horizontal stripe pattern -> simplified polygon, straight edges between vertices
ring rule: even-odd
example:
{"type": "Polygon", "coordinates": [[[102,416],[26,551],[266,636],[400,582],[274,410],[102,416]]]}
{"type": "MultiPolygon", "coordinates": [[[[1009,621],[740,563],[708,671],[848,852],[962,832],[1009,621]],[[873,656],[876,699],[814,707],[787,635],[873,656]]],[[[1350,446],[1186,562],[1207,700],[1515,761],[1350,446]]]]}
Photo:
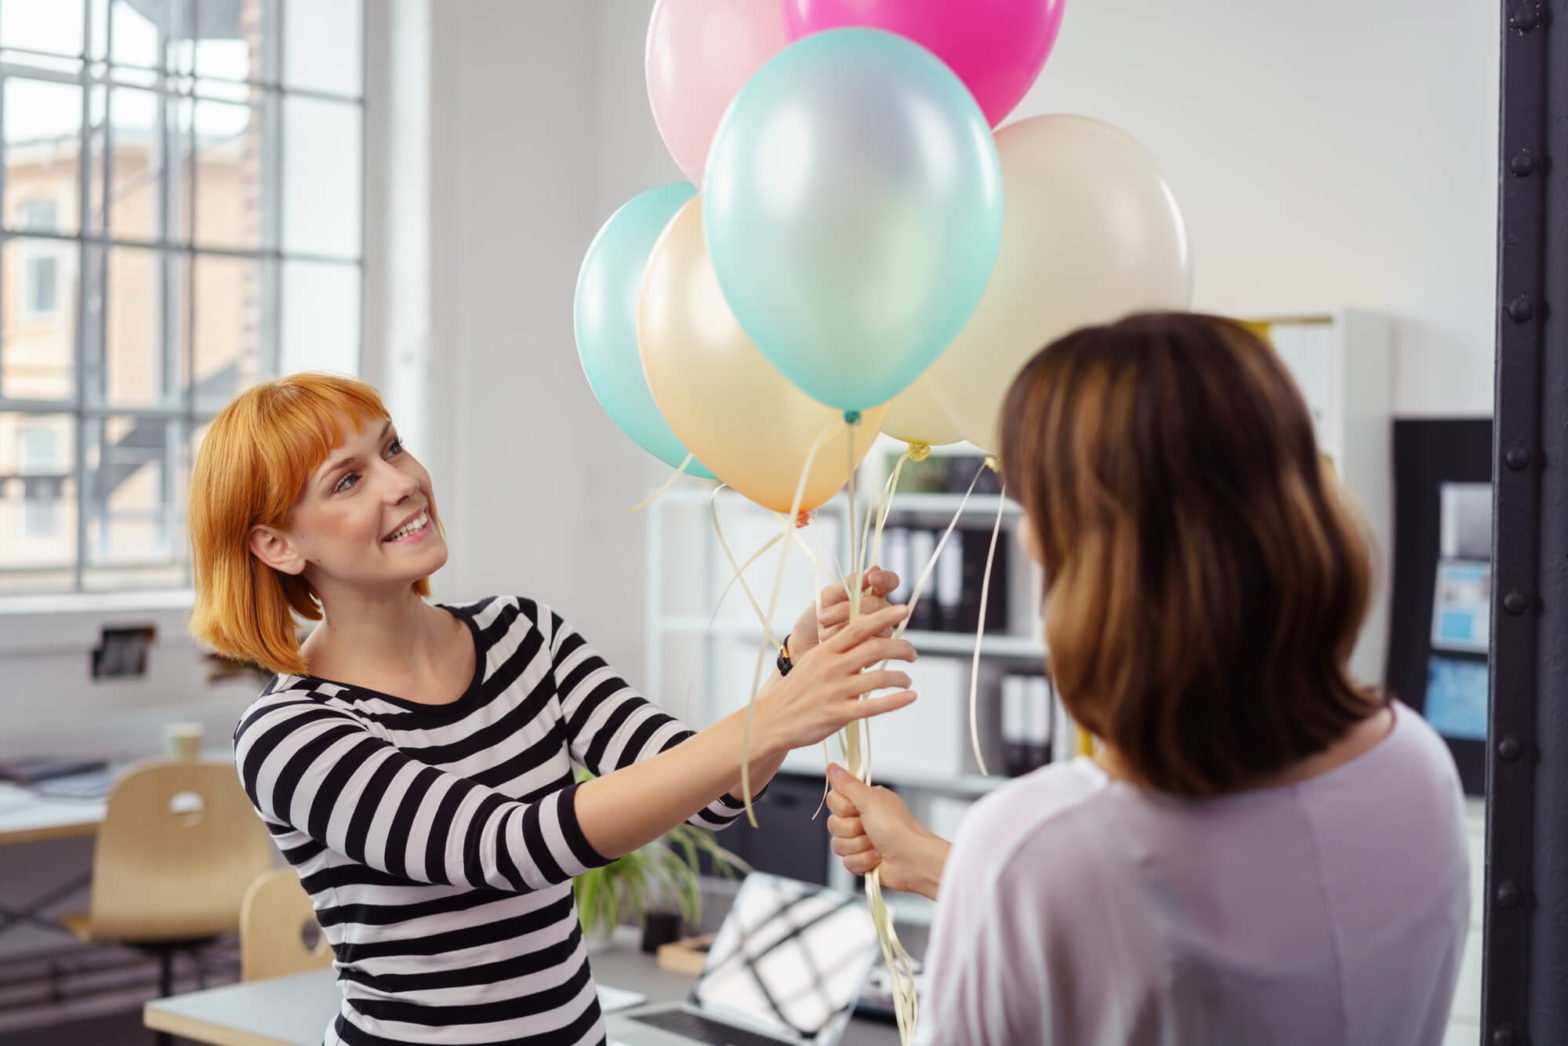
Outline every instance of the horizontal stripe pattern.
{"type": "MultiPolygon", "coordinates": [[[[279,676],[245,712],[235,733],[236,762],[247,793],[312,899],[334,955],[344,1005],[324,1041],[345,1046],[517,1043],[582,1046],[604,1042],[603,1022],[571,892],[572,877],[607,861],[590,846],[576,818],[574,769],[582,766],[602,775],[670,749],[692,732],[631,688],[574,629],[546,607],[520,597],[497,597],[449,609],[469,624],[479,665],[469,691],[453,704],[425,705],[315,677],[279,676]]],[[[692,818],[693,824],[720,829],[735,819],[742,805],[726,795],[692,818]]]]}

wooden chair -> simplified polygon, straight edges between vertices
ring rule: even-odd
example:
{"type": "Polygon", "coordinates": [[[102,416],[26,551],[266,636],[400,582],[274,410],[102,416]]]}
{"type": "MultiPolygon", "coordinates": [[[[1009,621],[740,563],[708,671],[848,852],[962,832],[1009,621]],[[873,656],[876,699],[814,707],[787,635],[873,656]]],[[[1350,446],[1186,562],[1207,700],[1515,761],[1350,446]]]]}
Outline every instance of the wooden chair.
{"type": "MultiPolygon", "coordinates": [[[[143,764],[128,771],[112,788],[94,854],[89,912],[62,917],[62,923],[83,941],[124,944],[153,954],[160,963],[160,997],[173,994],[173,957],[180,952],[190,953],[239,928],[242,900],[255,877],[277,865],[277,851],[266,828],[253,809],[231,763],[183,761],[143,764]]],[[[171,1037],[161,1032],[156,1039],[161,1045],[173,1042],[171,1037]]]]}
{"type": "Polygon", "coordinates": [[[333,958],[333,953],[317,921],[311,900],[293,869],[284,866],[258,876],[245,895],[240,917],[241,980],[248,982],[290,975],[329,965],[333,958]]]}

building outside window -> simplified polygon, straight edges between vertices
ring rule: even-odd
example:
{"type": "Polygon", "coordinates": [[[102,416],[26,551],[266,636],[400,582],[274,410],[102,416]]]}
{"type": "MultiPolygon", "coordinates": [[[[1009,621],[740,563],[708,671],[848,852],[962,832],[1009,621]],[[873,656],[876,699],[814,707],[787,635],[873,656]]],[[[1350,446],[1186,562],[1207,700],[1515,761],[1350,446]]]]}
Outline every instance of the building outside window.
{"type": "Polygon", "coordinates": [[[363,0],[0,0],[0,494],[0,593],[181,587],[190,584],[184,506],[192,455],[211,417],[242,388],[275,374],[307,368],[353,373],[359,370],[362,257],[363,0]]]}

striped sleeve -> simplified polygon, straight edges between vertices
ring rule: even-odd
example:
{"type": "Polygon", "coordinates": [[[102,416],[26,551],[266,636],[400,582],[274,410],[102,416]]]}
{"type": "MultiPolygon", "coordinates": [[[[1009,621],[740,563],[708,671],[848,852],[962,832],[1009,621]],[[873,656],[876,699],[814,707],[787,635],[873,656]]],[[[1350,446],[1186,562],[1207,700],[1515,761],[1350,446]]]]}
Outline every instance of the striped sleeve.
{"type": "MultiPolygon", "coordinates": [[[[551,623],[551,656],[557,692],[561,701],[572,758],[598,776],[637,763],[667,750],[693,736],[693,731],[652,703],[617,675],[580,633],[553,612],[545,611],[551,623]]],[[[733,822],[743,809],[742,802],[725,794],[689,819],[690,824],[717,830],[733,822]]]]}
{"type": "Polygon", "coordinates": [[[284,691],[266,696],[252,707],[235,732],[235,761],[244,786],[257,810],[272,824],[286,826],[359,863],[400,878],[426,883],[526,892],[565,882],[588,869],[609,863],[587,841],[576,818],[574,784],[528,803],[515,801],[488,787],[417,761],[375,735],[357,717],[327,705],[307,691],[284,691]]]}

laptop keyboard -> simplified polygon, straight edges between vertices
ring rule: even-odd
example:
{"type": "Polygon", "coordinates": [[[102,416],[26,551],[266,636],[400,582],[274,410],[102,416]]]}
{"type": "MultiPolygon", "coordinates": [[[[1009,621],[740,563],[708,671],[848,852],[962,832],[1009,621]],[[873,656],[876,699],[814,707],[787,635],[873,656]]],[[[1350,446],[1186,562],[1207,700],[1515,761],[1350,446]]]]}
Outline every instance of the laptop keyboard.
{"type": "Polygon", "coordinates": [[[673,1010],[639,1015],[632,1019],[685,1036],[694,1041],[712,1046],[779,1046],[783,1040],[753,1033],[686,1010],[673,1010]]]}

